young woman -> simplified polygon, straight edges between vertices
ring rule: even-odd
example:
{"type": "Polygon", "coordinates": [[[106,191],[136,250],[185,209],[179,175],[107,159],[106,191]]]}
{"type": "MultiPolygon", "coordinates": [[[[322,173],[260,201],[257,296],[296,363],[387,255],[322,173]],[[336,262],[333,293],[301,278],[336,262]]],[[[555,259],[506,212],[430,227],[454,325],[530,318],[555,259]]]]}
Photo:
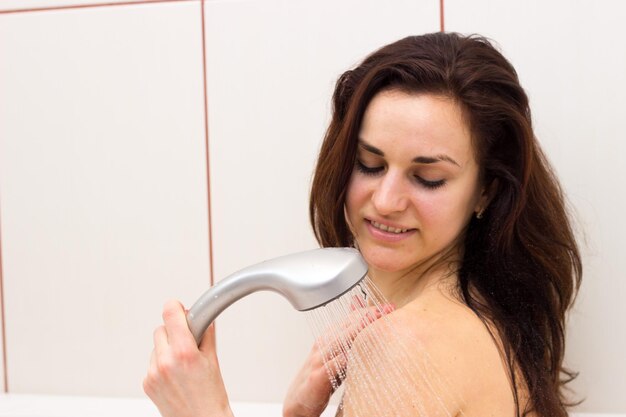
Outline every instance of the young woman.
{"type": "MultiPolygon", "coordinates": [[[[565,315],[579,287],[582,273],[580,257],[565,208],[561,189],[533,134],[528,100],[510,64],[485,38],[439,33],[403,39],[380,49],[338,79],[333,99],[333,116],[319,156],[311,193],[310,213],[315,233],[322,246],[357,246],[369,265],[369,276],[397,309],[387,316],[399,338],[421,346],[402,360],[419,362],[424,356],[447,382],[448,394],[429,399],[429,391],[406,380],[394,401],[420,405],[419,414],[408,407],[402,415],[511,416],[559,417],[567,415],[563,385],[574,375],[563,368],[565,315]]],[[[164,325],[155,331],[155,350],[144,388],[165,416],[231,415],[213,346],[213,333],[208,331],[198,351],[187,329],[182,305],[172,301],[165,306],[164,325]]],[[[284,408],[284,416],[319,416],[334,391],[316,347],[289,389],[284,408]]],[[[376,366],[389,367],[399,358],[392,348],[404,340],[394,340],[376,366]]],[[[377,415],[366,408],[343,407],[343,415],[377,415]]],[[[383,395],[355,399],[364,405],[382,400],[383,395]]]]}

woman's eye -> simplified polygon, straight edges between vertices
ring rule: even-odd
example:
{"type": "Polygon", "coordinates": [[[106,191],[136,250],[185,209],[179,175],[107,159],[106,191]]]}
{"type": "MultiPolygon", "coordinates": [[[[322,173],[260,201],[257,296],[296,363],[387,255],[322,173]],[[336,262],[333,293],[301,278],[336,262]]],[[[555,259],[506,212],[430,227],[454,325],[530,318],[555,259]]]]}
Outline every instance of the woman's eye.
{"type": "Polygon", "coordinates": [[[364,164],[359,160],[357,158],[356,163],[356,167],[359,172],[369,175],[374,175],[380,172],[385,168],[382,166],[371,167],[364,164]]]}
{"type": "Polygon", "coordinates": [[[443,179],[434,181],[424,179],[424,178],[417,176],[415,176],[415,178],[418,182],[419,183],[427,188],[432,189],[436,189],[442,187],[447,182],[443,179]]]}
{"type": "MultiPolygon", "coordinates": [[[[358,171],[366,175],[376,175],[384,171],[385,167],[383,166],[369,166],[365,164],[361,161],[357,159],[355,166],[358,171]]],[[[415,180],[422,186],[428,189],[436,189],[441,187],[445,185],[446,181],[445,179],[437,180],[428,180],[421,177],[417,175],[414,175],[415,180]]]]}

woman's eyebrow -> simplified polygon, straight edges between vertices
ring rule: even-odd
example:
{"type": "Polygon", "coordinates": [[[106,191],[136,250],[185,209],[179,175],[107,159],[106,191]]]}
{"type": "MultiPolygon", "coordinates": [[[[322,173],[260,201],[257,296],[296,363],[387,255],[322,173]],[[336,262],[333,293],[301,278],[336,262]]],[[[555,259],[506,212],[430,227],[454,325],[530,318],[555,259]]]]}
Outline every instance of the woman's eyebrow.
{"type": "Polygon", "coordinates": [[[435,163],[440,161],[444,161],[449,162],[459,167],[461,166],[453,159],[446,155],[442,154],[433,157],[425,156],[419,156],[413,159],[412,161],[416,163],[420,163],[427,164],[435,163]]]}
{"type": "Polygon", "coordinates": [[[379,149],[373,146],[368,144],[361,139],[360,141],[359,139],[359,145],[364,149],[367,151],[380,156],[384,156],[384,153],[379,149]]]}
{"type": "MultiPolygon", "coordinates": [[[[460,167],[460,166],[455,160],[448,156],[444,154],[440,154],[435,156],[418,156],[413,158],[412,162],[417,163],[426,164],[430,164],[442,161],[448,162],[460,167]]],[[[360,139],[359,144],[363,149],[374,154],[384,157],[384,152],[381,150],[367,143],[360,139]]]]}

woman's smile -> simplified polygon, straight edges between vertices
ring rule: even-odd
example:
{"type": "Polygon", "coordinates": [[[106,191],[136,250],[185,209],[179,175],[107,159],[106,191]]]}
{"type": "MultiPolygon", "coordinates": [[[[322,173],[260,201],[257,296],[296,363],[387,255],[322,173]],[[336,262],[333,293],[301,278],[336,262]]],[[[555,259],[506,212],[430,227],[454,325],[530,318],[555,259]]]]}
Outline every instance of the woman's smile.
{"type": "Polygon", "coordinates": [[[365,221],[366,226],[372,238],[386,242],[398,242],[408,238],[417,233],[417,229],[397,227],[387,223],[379,222],[366,218],[365,221]]]}

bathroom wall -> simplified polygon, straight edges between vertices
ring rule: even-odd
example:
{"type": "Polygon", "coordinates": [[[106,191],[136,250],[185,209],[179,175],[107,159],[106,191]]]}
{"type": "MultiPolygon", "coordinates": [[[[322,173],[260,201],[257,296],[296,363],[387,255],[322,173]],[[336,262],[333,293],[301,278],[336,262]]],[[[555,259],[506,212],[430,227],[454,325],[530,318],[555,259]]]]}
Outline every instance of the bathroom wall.
{"type": "MultiPolygon", "coordinates": [[[[587,399],[578,410],[592,412],[626,412],[626,364],[621,354],[626,348],[623,302],[625,261],[618,251],[626,228],[621,214],[626,210],[626,200],[619,194],[626,170],[617,158],[625,154],[619,123],[621,98],[626,96],[626,55],[621,50],[618,23],[626,19],[626,5],[618,1],[501,2],[445,0],[386,1],[181,0],[150,1],[0,0],[0,241],[5,361],[0,361],[10,393],[139,396],[151,346],[152,329],[159,323],[162,304],[171,297],[190,305],[210,285],[212,272],[216,281],[241,267],[271,257],[316,246],[308,225],[307,196],[315,155],[328,120],[332,88],[337,76],[379,46],[406,35],[440,30],[442,17],[446,31],[479,32],[495,39],[515,65],[531,97],[537,133],[560,177],[577,216],[585,260],[585,282],[569,325],[567,363],[582,373],[573,386],[587,399]]],[[[255,294],[229,308],[218,320],[218,348],[226,383],[232,400],[279,402],[312,342],[304,318],[276,294],[255,294]]]]}
{"type": "Polygon", "coordinates": [[[209,260],[201,18],[199,2],[184,2],[17,13],[0,15],[0,204],[8,387],[10,392],[141,395],[141,377],[148,362],[153,328],[160,322],[160,309],[168,296],[191,300],[209,285],[209,260]]]}

